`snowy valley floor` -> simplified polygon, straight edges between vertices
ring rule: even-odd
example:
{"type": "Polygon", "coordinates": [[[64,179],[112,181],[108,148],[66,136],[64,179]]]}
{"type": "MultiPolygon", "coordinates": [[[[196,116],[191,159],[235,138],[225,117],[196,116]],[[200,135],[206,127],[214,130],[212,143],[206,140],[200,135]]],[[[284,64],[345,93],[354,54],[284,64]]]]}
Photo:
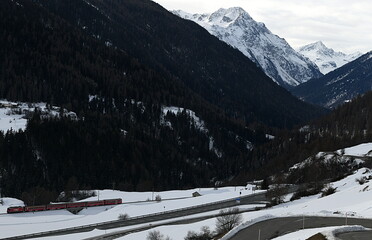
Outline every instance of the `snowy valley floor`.
{"type": "MultiPolygon", "coordinates": [[[[119,215],[125,213],[132,217],[161,212],[229,199],[236,198],[242,195],[248,195],[253,193],[252,186],[241,186],[215,189],[211,188],[192,189],[183,191],[151,192],[124,192],[109,190],[98,191],[100,199],[122,198],[125,204],[113,207],[104,206],[85,209],[76,215],[64,210],[33,213],[5,214],[7,207],[23,204],[19,200],[8,198],[3,198],[4,203],[0,207],[0,238],[64,228],[72,227],[108,221],[117,220],[119,215]],[[147,201],[150,199],[154,199],[156,195],[160,195],[163,200],[161,202],[147,201]],[[203,196],[197,197],[191,197],[197,190],[203,196]]],[[[286,196],[287,202],[274,207],[263,210],[243,213],[243,223],[224,237],[223,239],[231,239],[235,231],[261,220],[278,217],[295,216],[324,216],[366,218],[372,218],[372,182],[367,181],[362,185],[355,179],[370,178],[372,173],[369,169],[361,168],[344,179],[330,184],[336,189],[336,193],[325,197],[320,197],[320,194],[289,202],[291,195],[286,196]]],[[[160,226],[145,231],[129,234],[118,239],[125,240],[144,240],[150,231],[157,230],[174,240],[183,240],[188,231],[200,231],[201,227],[208,226],[211,230],[215,229],[215,218],[189,224],[160,226]]],[[[329,236],[334,229],[345,229],[341,226],[339,227],[300,230],[277,238],[279,240],[304,240],[320,231],[329,236]]],[[[131,229],[139,226],[138,225],[118,229],[104,230],[96,230],[89,232],[55,237],[41,238],[44,239],[83,239],[125,229],[131,229]]],[[[365,151],[372,148],[371,144],[356,147],[365,151]]],[[[240,208],[247,209],[255,207],[247,205],[240,208]]],[[[208,212],[197,216],[215,213],[219,211],[208,212]]],[[[86,200],[95,200],[99,197],[93,197],[86,200]]],[[[346,149],[347,153],[353,149],[346,149]]],[[[352,228],[347,231],[357,228],[352,228]]]]}

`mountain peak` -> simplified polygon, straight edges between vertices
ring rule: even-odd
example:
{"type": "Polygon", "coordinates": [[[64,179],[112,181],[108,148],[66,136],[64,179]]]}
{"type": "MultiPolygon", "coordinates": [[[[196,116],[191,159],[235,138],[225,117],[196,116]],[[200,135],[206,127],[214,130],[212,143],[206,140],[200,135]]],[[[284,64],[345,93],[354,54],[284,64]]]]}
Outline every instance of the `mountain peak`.
{"type": "Polygon", "coordinates": [[[237,17],[241,16],[242,15],[248,15],[250,17],[249,15],[243,8],[239,7],[233,7],[229,8],[226,8],[228,9],[222,8],[218,9],[215,13],[214,11],[215,14],[228,15],[233,15],[237,17]]]}
{"type": "Polygon", "coordinates": [[[300,53],[301,52],[304,51],[315,51],[313,50],[320,51],[325,51],[325,50],[327,51],[332,50],[332,51],[334,50],[329,48],[321,41],[316,41],[318,42],[311,43],[299,48],[300,53]]]}
{"type": "Polygon", "coordinates": [[[321,48],[327,48],[323,42],[322,41],[318,41],[314,43],[313,44],[313,45],[318,47],[321,48]]]}
{"type": "Polygon", "coordinates": [[[300,53],[314,62],[319,68],[322,73],[326,74],[344,65],[345,64],[354,60],[362,55],[361,53],[356,53],[348,55],[342,52],[337,52],[332,49],[327,47],[322,41],[317,41],[317,42],[306,45],[298,49],[299,53],[300,53]]]}
{"type": "Polygon", "coordinates": [[[248,14],[249,13],[242,8],[240,7],[232,7],[225,10],[226,14],[233,14],[237,16],[238,17],[242,16],[247,17],[251,19],[251,16],[248,14]]]}
{"type": "Polygon", "coordinates": [[[212,23],[223,27],[226,27],[235,22],[239,19],[252,20],[253,20],[251,17],[243,8],[239,7],[232,7],[227,9],[223,8],[218,9],[217,11],[211,14],[210,15],[208,20],[212,23]]]}
{"type": "Polygon", "coordinates": [[[284,87],[291,88],[312,78],[316,78],[322,76],[317,66],[309,60],[298,53],[283,39],[278,36],[273,34],[263,23],[256,22],[242,7],[233,7],[226,9],[222,8],[211,14],[190,14],[185,17],[176,12],[176,14],[184,18],[194,21],[209,31],[213,35],[217,36],[221,40],[236,48],[258,65],[275,82],[284,87]]]}

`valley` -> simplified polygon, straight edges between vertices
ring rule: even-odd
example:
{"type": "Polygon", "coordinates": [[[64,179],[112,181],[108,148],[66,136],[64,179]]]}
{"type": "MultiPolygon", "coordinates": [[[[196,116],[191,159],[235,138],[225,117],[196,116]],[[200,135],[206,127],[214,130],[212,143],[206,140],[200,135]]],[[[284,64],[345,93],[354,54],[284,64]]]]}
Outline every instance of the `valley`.
{"type": "Polygon", "coordinates": [[[372,58],[370,34],[363,31],[372,18],[362,10],[372,6],[368,3],[341,3],[330,7],[328,2],[320,0],[321,4],[305,2],[264,0],[233,6],[231,2],[179,0],[170,7],[172,0],[2,0],[0,7],[0,239],[54,239],[189,240],[209,240],[272,239],[279,240],[348,239],[371,236],[372,124],[372,58]]]}

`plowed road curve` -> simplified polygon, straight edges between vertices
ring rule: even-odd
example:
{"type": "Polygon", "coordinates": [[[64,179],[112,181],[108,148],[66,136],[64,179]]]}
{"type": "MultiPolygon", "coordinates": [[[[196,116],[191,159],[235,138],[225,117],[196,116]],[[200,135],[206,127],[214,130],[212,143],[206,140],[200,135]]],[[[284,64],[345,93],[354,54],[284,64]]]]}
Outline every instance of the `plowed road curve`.
{"type": "Polygon", "coordinates": [[[354,232],[346,233],[338,235],[337,236],[339,239],[344,240],[371,240],[372,238],[372,231],[365,231],[361,232],[354,232]]]}
{"type": "MultiPolygon", "coordinates": [[[[305,217],[305,221],[303,221],[303,217],[288,217],[284,218],[277,218],[260,222],[252,225],[238,232],[231,240],[237,240],[258,239],[260,233],[260,240],[270,239],[292,232],[300,230],[303,228],[303,222],[306,229],[307,228],[317,228],[335,226],[343,226],[346,222],[346,218],[336,217],[305,217]]],[[[348,218],[347,221],[348,225],[361,225],[368,228],[372,228],[372,219],[364,219],[348,218]]],[[[365,238],[350,238],[348,234],[343,240],[362,239],[372,239],[371,235],[367,235],[370,237],[365,238]]],[[[350,235],[352,237],[355,235],[350,235]]]]}

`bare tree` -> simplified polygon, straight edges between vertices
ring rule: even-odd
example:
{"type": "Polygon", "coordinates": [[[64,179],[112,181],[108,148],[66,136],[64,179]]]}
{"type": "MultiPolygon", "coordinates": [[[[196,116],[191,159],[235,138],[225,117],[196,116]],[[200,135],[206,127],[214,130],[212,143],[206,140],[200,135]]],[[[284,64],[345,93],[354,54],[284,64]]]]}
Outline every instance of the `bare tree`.
{"type": "Polygon", "coordinates": [[[124,214],[119,214],[118,219],[121,220],[128,220],[129,219],[129,215],[126,213],[122,213],[124,214]]]}
{"type": "Polygon", "coordinates": [[[212,240],[213,238],[213,234],[210,230],[208,226],[203,226],[200,233],[197,233],[193,231],[190,231],[188,232],[186,238],[185,236],[185,240],[212,240]]]}
{"type": "Polygon", "coordinates": [[[239,214],[239,209],[235,207],[236,208],[231,208],[226,210],[222,210],[220,211],[220,215],[221,216],[217,217],[216,224],[216,230],[218,234],[222,234],[226,233],[231,230],[235,227],[239,225],[242,221],[242,216],[240,212],[239,214]]]}
{"type": "Polygon", "coordinates": [[[332,187],[334,186],[329,185],[325,187],[322,191],[321,197],[324,197],[335,193],[337,188],[332,187]]]}
{"type": "Polygon", "coordinates": [[[155,201],[160,202],[162,201],[162,199],[160,195],[156,195],[155,200],[155,201]]]}
{"type": "Polygon", "coordinates": [[[266,196],[271,202],[272,205],[276,205],[282,203],[286,194],[288,194],[288,187],[284,185],[279,184],[275,184],[274,186],[267,191],[266,196]]]}
{"type": "Polygon", "coordinates": [[[147,236],[146,240],[172,240],[167,236],[168,237],[164,237],[164,235],[159,232],[161,231],[157,231],[156,230],[149,232],[149,234],[147,236]]]}

